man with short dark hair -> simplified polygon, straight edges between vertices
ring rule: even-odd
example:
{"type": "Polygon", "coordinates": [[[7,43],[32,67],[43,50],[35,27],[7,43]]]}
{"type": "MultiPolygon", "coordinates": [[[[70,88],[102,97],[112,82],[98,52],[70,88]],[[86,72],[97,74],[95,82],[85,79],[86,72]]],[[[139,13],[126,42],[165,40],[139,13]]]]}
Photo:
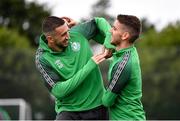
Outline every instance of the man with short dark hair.
{"type": "Polygon", "coordinates": [[[111,47],[109,43],[111,36],[109,31],[111,27],[104,18],[95,18],[90,21],[76,25],[71,18],[59,18],[54,16],[50,16],[45,19],[42,26],[43,32],[40,38],[39,48],[36,53],[36,66],[43,76],[46,87],[48,88],[51,94],[55,96],[56,100],[55,109],[58,114],[56,118],[58,120],[94,120],[92,119],[101,120],[108,120],[108,114],[107,109],[103,106],[101,101],[103,94],[104,89],[103,82],[100,71],[97,65],[105,59],[105,55],[104,54],[92,56],[93,55],[90,46],[88,42],[91,38],[102,44],[107,48],[111,47]],[[72,26],[72,28],[68,28],[72,26]]]}
{"type": "Polygon", "coordinates": [[[116,47],[116,51],[113,55],[113,60],[110,66],[108,78],[109,80],[109,84],[106,91],[103,96],[102,101],[105,106],[109,107],[110,117],[111,120],[145,120],[145,113],[141,102],[142,92],[142,87],[141,72],[138,54],[136,49],[134,45],[135,40],[138,38],[141,31],[141,25],[140,21],[136,16],[128,15],[118,15],[111,30],[110,31],[112,35],[111,44],[112,44],[116,47]]]}

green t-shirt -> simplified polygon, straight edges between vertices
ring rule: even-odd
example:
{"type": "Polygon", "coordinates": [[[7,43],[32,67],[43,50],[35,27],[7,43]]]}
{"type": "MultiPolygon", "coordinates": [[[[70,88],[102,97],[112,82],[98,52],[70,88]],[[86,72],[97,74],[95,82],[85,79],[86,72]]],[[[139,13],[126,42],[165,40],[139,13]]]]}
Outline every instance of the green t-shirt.
{"type": "Polygon", "coordinates": [[[145,120],[145,113],[141,102],[142,92],[142,87],[141,72],[138,54],[136,49],[134,45],[127,48],[118,51],[113,54],[113,60],[110,66],[109,73],[109,84],[103,96],[102,101],[105,106],[109,107],[110,117],[111,120],[145,120]]]}
{"type": "Polygon", "coordinates": [[[68,47],[62,52],[55,52],[50,49],[47,44],[47,40],[43,34],[40,38],[40,42],[39,47],[36,54],[36,65],[44,79],[45,84],[51,93],[51,94],[55,96],[56,100],[55,109],[57,113],[64,111],[79,111],[88,110],[96,107],[102,105],[101,99],[102,99],[104,89],[103,88],[103,82],[99,68],[96,64],[91,58],[93,54],[92,53],[88,40],[94,39],[98,42],[104,44],[108,48],[113,47],[109,43],[111,36],[109,31],[111,27],[105,19],[101,18],[95,18],[90,21],[80,24],[71,28],[69,33],[70,37],[68,47]]]}

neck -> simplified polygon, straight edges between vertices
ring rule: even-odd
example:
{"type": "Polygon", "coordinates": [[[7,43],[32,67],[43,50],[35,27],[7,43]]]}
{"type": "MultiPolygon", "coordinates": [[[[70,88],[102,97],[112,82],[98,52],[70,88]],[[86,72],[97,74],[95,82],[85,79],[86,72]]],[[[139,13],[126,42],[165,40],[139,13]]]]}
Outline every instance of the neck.
{"type": "Polygon", "coordinates": [[[58,52],[59,52],[64,51],[62,50],[64,49],[59,47],[48,43],[49,49],[50,47],[53,51],[58,52]]]}
{"type": "Polygon", "coordinates": [[[124,42],[120,43],[120,44],[116,46],[116,49],[117,51],[122,49],[130,47],[132,44],[130,43],[125,42],[123,43],[124,42]]]}

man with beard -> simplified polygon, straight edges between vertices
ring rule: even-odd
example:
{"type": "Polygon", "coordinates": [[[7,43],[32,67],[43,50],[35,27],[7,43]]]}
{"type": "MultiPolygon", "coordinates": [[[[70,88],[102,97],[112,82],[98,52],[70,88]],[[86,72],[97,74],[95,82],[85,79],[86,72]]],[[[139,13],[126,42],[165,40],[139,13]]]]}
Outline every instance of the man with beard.
{"type": "Polygon", "coordinates": [[[142,93],[142,81],[140,65],[139,61],[139,57],[135,46],[134,45],[135,40],[138,38],[141,31],[141,25],[140,21],[136,16],[130,15],[118,15],[111,30],[110,31],[112,35],[111,44],[113,44],[114,45],[116,50],[113,54],[113,59],[109,69],[109,74],[108,76],[109,80],[109,84],[106,91],[103,96],[102,100],[103,104],[107,107],[109,107],[110,117],[111,120],[145,120],[145,115],[141,101],[142,93]]]}
{"type": "Polygon", "coordinates": [[[56,100],[55,109],[58,114],[56,118],[58,120],[91,120],[95,119],[102,120],[108,120],[108,114],[107,109],[103,106],[101,101],[103,94],[104,89],[103,85],[103,81],[101,75],[98,65],[101,62],[105,59],[106,54],[107,53],[93,56],[90,46],[88,42],[91,38],[102,44],[107,48],[111,48],[112,47],[109,43],[111,36],[109,31],[111,27],[105,19],[101,18],[95,18],[85,23],[75,24],[72,19],[68,18],[61,18],[53,16],[48,16],[44,21],[42,25],[42,29],[43,33],[40,38],[39,47],[36,53],[36,65],[44,79],[44,83],[56,100]],[[72,26],[72,28],[68,28],[72,26]]]}

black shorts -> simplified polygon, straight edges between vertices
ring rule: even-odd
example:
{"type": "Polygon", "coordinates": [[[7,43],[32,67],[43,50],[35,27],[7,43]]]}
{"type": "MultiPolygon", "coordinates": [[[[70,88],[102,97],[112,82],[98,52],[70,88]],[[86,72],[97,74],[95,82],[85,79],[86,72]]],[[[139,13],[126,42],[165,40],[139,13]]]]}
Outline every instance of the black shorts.
{"type": "Polygon", "coordinates": [[[66,111],[60,112],[58,115],[57,113],[56,120],[108,120],[109,118],[108,110],[107,108],[103,106],[101,106],[85,111],[72,111],[74,112],[66,111]]]}

